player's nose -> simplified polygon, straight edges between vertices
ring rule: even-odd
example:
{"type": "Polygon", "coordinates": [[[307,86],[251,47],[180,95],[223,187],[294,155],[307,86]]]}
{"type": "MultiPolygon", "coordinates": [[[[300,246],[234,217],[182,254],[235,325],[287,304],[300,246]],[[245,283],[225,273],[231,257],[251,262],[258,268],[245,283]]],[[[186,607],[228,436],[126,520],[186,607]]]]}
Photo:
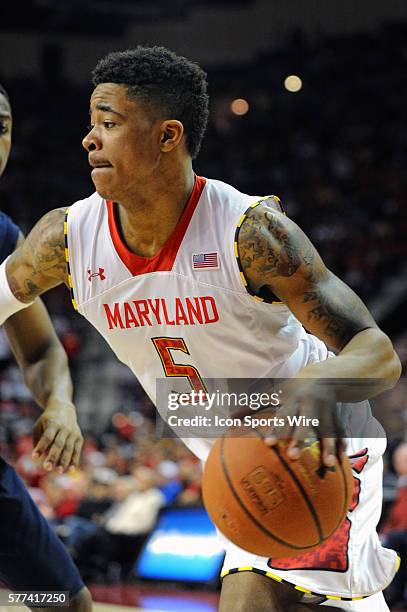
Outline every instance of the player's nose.
{"type": "Polygon", "coordinates": [[[86,135],[83,139],[82,141],[82,145],[88,152],[92,151],[99,150],[103,147],[102,146],[100,138],[98,138],[98,137],[94,127],[86,135]]]}

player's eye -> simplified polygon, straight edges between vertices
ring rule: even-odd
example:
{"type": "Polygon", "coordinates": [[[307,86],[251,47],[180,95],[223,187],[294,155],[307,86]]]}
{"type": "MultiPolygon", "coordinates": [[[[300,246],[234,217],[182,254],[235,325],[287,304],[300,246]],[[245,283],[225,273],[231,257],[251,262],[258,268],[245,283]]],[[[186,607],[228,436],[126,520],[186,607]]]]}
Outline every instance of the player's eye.
{"type": "Polygon", "coordinates": [[[3,135],[7,134],[9,130],[7,123],[4,121],[0,120],[0,134],[3,135]]]}
{"type": "Polygon", "coordinates": [[[111,121],[105,120],[104,122],[103,120],[103,125],[106,129],[110,129],[115,126],[115,123],[111,121]]]}

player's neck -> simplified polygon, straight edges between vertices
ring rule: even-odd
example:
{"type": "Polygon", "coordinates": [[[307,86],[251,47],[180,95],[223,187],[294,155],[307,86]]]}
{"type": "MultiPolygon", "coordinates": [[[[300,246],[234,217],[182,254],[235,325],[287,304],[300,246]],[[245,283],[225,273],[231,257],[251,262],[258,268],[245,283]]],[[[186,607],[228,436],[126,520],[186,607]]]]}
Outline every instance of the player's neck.
{"type": "Polygon", "coordinates": [[[174,230],[188,201],[194,185],[194,174],[190,163],[180,171],[174,172],[160,172],[156,179],[149,182],[149,188],[144,187],[127,202],[119,202],[118,209],[118,219],[122,238],[127,247],[133,252],[143,257],[153,257],[165,243],[174,230]]]}

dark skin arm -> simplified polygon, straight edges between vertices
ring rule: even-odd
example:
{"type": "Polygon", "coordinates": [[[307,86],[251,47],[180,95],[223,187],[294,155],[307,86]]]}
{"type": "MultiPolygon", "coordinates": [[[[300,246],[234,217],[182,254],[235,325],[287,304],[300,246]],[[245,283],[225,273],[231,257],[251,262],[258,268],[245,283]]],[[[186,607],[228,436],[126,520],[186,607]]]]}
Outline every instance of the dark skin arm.
{"type": "Polygon", "coordinates": [[[7,262],[7,276],[10,287],[15,297],[24,303],[31,303],[35,298],[50,289],[64,283],[68,286],[67,269],[65,257],[65,243],[63,226],[66,209],[60,208],[51,211],[40,219],[20,247],[12,253],[7,262]]]}
{"type": "Polygon", "coordinates": [[[242,225],[239,236],[238,248],[245,276],[252,290],[257,294],[264,285],[283,301],[306,328],[339,354],[337,358],[308,366],[297,375],[312,378],[365,378],[367,384],[353,388],[338,389],[336,397],[338,401],[361,401],[391,387],[396,383],[400,375],[400,362],[389,339],[378,327],[364,304],[350,288],[326,268],[314,246],[298,226],[287,217],[266,204],[254,208],[242,225]],[[368,379],[372,379],[371,387],[368,379]]]}
{"type": "MultiPolygon", "coordinates": [[[[318,416],[323,430],[332,432],[336,439],[324,438],[322,446],[324,463],[332,466],[335,453],[340,457],[342,447],[339,440],[342,436],[340,424],[336,421],[334,407],[337,401],[359,402],[394,386],[400,375],[401,369],[400,362],[390,340],[378,327],[364,304],[350,288],[326,268],[314,246],[298,226],[273,206],[264,203],[251,210],[241,227],[238,242],[239,254],[245,276],[252,291],[258,294],[263,287],[273,292],[288,307],[307,330],[322,340],[338,354],[335,358],[308,365],[299,371],[295,378],[308,379],[307,386],[301,388],[301,395],[297,389],[291,397],[302,404],[302,413],[306,416],[318,416]],[[338,379],[338,384],[322,387],[316,383],[318,379],[338,379]],[[351,379],[353,384],[341,384],[339,379],[351,379]],[[313,414],[312,410],[319,410],[318,414],[313,414]]],[[[301,455],[295,437],[306,434],[280,429],[280,436],[291,439],[288,451],[290,458],[297,458],[301,455]]],[[[293,414],[293,407],[287,404],[287,412],[293,414]]],[[[276,441],[273,436],[268,442],[273,445],[276,441]]],[[[317,431],[318,438],[325,436],[317,431]]]]}
{"type": "MultiPolygon", "coordinates": [[[[72,402],[72,386],[66,354],[56,334],[46,309],[41,300],[37,299],[31,306],[13,315],[3,324],[13,353],[23,373],[25,381],[43,412],[34,427],[34,456],[43,458],[45,468],[49,470],[56,468],[60,472],[78,465],[83,442],[83,438],[77,423],[75,407],[72,402]]],[[[24,238],[20,235],[17,246],[23,246],[24,238]]]]}

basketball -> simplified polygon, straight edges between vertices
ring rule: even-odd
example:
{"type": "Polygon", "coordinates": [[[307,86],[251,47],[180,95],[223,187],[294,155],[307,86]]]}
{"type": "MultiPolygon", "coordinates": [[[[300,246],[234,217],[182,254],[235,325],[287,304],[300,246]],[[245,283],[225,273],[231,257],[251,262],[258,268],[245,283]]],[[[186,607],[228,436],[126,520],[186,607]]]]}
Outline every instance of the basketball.
{"type": "Polygon", "coordinates": [[[238,546],[257,555],[276,558],[296,556],[313,550],[330,537],[341,524],[351,503],[353,492],[353,478],[349,460],[344,458],[341,465],[337,460],[333,467],[321,467],[319,442],[314,442],[304,447],[299,459],[293,461],[286,455],[287,442],[281,441],[274,447],[268,447],[258,432],[254,431],[249,437],[223,437],[217,440],[206,462],[203,479],[203,497],[206,508],[214,523],[225,536],[238,546]]]}

